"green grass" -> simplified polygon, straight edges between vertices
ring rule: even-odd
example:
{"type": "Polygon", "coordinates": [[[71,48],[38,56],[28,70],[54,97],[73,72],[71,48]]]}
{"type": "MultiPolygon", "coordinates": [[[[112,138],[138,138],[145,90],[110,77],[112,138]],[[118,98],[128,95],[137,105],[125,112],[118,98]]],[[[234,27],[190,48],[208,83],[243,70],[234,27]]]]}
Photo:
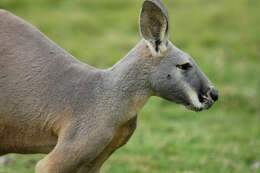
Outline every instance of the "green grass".
{"type": "MultiPolygon", "coordinates": [[[[148,173],[254,173],[260,173],[260,167],[254,166],[260,163],[260,35],[260,18],[259,14],[260,0],[164,0],[170,14],[170,39],[180,48],[192,55],[201,68],[218,88],[220,95],[219,101],[209,110],[200,113],[196,113],[186,110],[181,106],[156,98],[151,98],[144,108],[139,114],[138,127],[134,135],[126,146],[116,151],[105,164],[102,170],[103,173],[148,173]]],[[[138,31],[138,22],[141,0],[72,0],[0,0],[0,8],[7,9],[28,21],[37,27],[44,33],[58,44],[80,60],[91,65],[101,68],[106,68],[112,65],[126,54],[140,39],[138,31]]],[[[16,160],[12,165],[0,165],[0,173],[33,173],[35,163],[44,155],[17,155],[13,154],[6,156],[16,160]]]]}

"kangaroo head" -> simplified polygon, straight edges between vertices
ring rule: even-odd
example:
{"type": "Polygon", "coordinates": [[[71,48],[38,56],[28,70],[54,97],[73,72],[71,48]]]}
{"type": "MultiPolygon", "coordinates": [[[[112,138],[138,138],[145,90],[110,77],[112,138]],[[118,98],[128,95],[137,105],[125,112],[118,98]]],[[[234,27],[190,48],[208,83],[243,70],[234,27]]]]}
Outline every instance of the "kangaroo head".
{"type": "Polygon", "coordinates": [[[199,111],[210,108],[214,102],[218,99],[218,93],[216,89],[199,68],[191,56],[174,46],[168,39],[168,31],[169,27],[168,20],[169,22],[167,11],[163,4],[158,0],[145,0],[141,11],[140,20],[140,26],[141,34],[149,48],[151,53],[151,57],[156,62],[150,76],[150,82],[154,95],[185,105],[187,108],[195,111],[199,111]]]}

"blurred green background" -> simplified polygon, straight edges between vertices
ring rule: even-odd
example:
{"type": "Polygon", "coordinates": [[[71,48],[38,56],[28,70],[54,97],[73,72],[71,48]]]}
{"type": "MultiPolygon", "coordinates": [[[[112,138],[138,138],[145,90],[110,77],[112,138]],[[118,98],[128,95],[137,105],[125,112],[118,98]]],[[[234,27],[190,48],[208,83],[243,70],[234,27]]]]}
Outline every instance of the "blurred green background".
{"type": "MultiPolygon", "coordinates": [[[[260,167],[260,41],[260,0],[163,0],[168,9],[170,20],[170,39],[175,45],[192,55],[200,67],[216,86],[220,94],[220,99],[210,110],[199,113],[188,111],[182,106],[157,98],[151,98],[139,114],[138,127],[128,144],[115,152],[105,164],[101,172],[106,173],[206,173],[260,173],[260,167]]],[[[34,25],[55,42],[80,60],[91,65],[101,68],[110,67],[126,54],[141,39],[139,33],[139,14],[142,0],[9,0],[0,0],[0,7],[10,11],[34,25]]],[[[8,161],[0,161],[0,173],[33,173],[35,163],[44,155],[19,155],[11,154],[6,157],[8,161]]]]}

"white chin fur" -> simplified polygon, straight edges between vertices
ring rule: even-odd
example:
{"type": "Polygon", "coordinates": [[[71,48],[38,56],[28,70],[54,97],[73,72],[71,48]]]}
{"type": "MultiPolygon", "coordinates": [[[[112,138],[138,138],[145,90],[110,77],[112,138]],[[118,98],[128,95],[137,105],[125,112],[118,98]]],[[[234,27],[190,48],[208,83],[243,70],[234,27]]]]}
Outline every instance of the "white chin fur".
{"type": "Polygon", "coordinates": [[[192,105],[199,108],[199,107],[203,107],[202,103],[199,101],[197,93],[193,90],[190,90],[188,93],[190,101],[192,105]]]}
{"type": "Polygon", "coordinates": [[[205,104],[204,104],[200,102],[197,94],[193,89],[186,85],[187,86],[185,86],[188,97],[189,97],[190,105],[186,106],[186,108],[194,111],[200,111],[204,109],[205,108],[205,104]]]}

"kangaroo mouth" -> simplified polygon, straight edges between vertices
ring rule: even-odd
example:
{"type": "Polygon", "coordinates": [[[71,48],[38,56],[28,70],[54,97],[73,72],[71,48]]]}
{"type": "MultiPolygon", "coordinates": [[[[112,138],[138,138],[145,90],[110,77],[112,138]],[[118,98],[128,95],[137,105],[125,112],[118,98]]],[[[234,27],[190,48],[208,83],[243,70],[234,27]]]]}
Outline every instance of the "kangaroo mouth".
{"type": "Polygon", "coordinates": [[[199,112],[203,110],[203,107],[199,107],[189,104],[185,104],[187,105],[184,105],[186,109],[191,110],[197,112],[199,112]]]}
{"type": "Polygon", "coordinates": [[[207,97],[202,95],[197,95],[197,94],[194,96],[190,97],[190,102],[186,104],[184,104],[185,107],[190,110],[197,112],[199,112],[203,110],[209,109],[214,103],[215,102],[211,99],[207,97]]]}

